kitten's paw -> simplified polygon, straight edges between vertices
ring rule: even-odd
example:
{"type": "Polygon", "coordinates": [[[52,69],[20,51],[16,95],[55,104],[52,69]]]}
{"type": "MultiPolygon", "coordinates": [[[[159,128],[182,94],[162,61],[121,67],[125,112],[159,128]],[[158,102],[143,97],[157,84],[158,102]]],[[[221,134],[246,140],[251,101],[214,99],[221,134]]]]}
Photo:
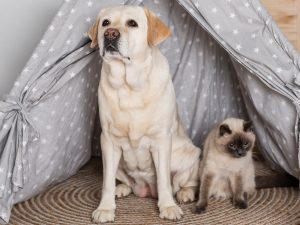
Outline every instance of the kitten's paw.
{"type": "Polygon", "coordinates": [[[124,197],[129,195],[132,191],[131,187],[127,186],[129,185],[124,184],[120,184],[118,185],[117,185],[116,189],[115,194],[117,197],[118,198],[124,197]]]}
{"type": "Polygon", "coordinates": [[[174,221],[177,220],[181,219],[181,218],[183,214],[182,209],[176,205],[175,206],[167,207],[160,209],[160,213],[159,217],[163,219],[174,220],[174,221]]]}
{"type": "Polygon", "coordinates": [[[207,206],[208,205],[195,205],[197,206],[193,209],[193,213],[197,214],[201,214],[206,212],[207,206]]]}
{"type": "Polygon", "coordinates": [[[234,200],[233,204],[235,208],[241,209],[245,209],[249,206],[248,205],[247,201],[241,199],[238,199],[234,200]]]}
{"type": "Polygon", "coordinates": [[[180,204],[184,203],[193,202],[195,199],[195,193],[193,189],[194,188],[187,187],[185,188],[183,188],[179,190],[176,194],[176,198],[177,200],[180,204]]]}
{"type": "Polygon", "coordinates": [[[98,223],[100,223],[113,222],[115,217],[115,213],[114,210],[107,210],[99,209],[97,208],[92,214],[92,216],[93,222],[98,223]]]}

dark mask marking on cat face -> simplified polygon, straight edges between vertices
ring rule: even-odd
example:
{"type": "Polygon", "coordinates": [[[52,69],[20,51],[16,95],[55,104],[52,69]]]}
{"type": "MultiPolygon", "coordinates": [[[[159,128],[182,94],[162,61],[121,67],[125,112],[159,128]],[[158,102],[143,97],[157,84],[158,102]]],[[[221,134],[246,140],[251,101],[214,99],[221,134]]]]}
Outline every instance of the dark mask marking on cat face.
{"type": "Polygon", "coordinates": [[[227,150],[233,157],[238,158],[246,156],[248,151],[251,150],[253,144],[245,135],[239,134],[235,134],[227,144],[226,149],[227,147],[227,150]]]}
{"type": "Polygon", "coordinates": [[[243,130],[246,132],[253,132],[253,126],[251,121],[244,121],[243,126],[243,130]]]}
{"type": "Polygon", "coordinates": [[[231,134],[232,132],[228,125],[226,124],[222,124],[221,126],[220,124],[219,132],[220,136],[222,136],[227,133],[227,134],[231,134]]]}

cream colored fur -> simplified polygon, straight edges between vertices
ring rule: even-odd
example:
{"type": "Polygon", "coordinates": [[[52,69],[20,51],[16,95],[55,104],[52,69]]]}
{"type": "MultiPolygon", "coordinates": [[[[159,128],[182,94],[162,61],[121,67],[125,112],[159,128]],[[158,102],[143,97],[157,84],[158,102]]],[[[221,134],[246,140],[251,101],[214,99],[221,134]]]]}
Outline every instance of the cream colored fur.
{"type": "MultiPolygon", "coordinates": [[[[224,147],[232,137],[232,135],[240,132],[243,131],[243,120],[233,118],[229,118],[222,122],[222,124],[228,124],[232,131],[231,135],[226,135],[220,139],[219,134],[219,125],[211,131],[206,139],[203,151],[203,158],[200,163],[199,175],[202,181],[207,174],[211,174],[213,177],[211,186],[209,192],[209,197],[213,196],[218,199],[222,199],[232,197],[232,188],[227,180],[230,179],[231,185],[234,185],[234,179],[236,175],[240,175],[243,179],[242,181],[243,185],[243,190],[249,194],[252,194],[255,190],[254,171],[254,167],[252,159],[252,151],[249,151],[245,157],[238,158],[234,158],[229,154],[224,152],[224,147]]],[[[254,144],[255,138],[254,134],[250,132],[247,136],[254,144]]]]}
{"type": "Polygon", "coordinates": [[[93,213],[93,221],[98,222],[108,222],[114,220],[115,202],[115,194],[119,197],[126,196],[132,192],[141,197],[151,196],[155,198],[158,194],[158,205],[161,218],[174,220],[182,218],[182,211],[172,198],[175,193],[179,202],[193,201],[195,197],[195,188],[198,184],[198,174],[200,149],[194,146],[191,141],[186,135],[178,116],[175,95],[167,60],[155,46],[168,37],[170,33],[167,27],[149,10],[134,6],[122,6],[101,10],[96,23],[91,29],[89,33],[93,46],[98,45],[100,54],[103,58],[100,83],[98,91],[101,126],[102,126],[101,143],[103,162],[103,188],[101,201],[98,207],[93,213]],[[104,32],[110,27],[120,30],[119,53],[103,53],[103,40],[104,32]],[[130,19],[137,21],[138,27],[127,27],[126,22],[130,19]],[[111,24],[105,28],[101,26],[103,19],[109,19],[111,24]],[[115,178],[123,182],[115,188],[115,178]],[[150,31],[155,33],[149,36],[150,31]]]}

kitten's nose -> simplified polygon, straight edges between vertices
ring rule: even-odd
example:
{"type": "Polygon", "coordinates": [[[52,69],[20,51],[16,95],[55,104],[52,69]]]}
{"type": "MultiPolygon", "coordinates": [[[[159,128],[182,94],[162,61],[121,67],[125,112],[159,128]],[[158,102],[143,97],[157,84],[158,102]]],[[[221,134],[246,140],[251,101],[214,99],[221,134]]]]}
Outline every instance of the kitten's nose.
{"type": "Polygon", "coordinates": [[[237,152],[239,156],[244,156],[245,154],[245,153],[242,149],[238,149],[237,152]]]}
{"type": "Polygon", "coordinates": [[[114,40],[119,38],[120,37],[120,33],[117,29],[113,28],[109,28],[105,31],[104,36],[105,38],[109,40],[114,40]]]}

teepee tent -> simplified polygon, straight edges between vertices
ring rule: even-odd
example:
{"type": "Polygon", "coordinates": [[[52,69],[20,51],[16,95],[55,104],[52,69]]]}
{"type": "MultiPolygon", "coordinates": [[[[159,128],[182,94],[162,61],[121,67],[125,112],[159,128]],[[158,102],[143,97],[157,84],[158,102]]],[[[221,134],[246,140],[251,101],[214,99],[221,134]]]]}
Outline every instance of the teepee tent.
{"type": "Polygon", "coordinates": [[[299,161],[299,132],[298,127],[300,104],[300,57],[286,39],[258,0],[221,1],[213,0],[127,0],[66,0],[49,27],[46,33],[10,92],[0,103],[0,222],[8,222],[13,204],[27,199],[41,192],[50,186],[62,181],[77,172],[79,168],[89,160],[92,150],[99,148],[99,140],[95,141],[93,136],[99,136],[97,125],[97,88],[100,76],[101,59],[97,50],[90,49],[87,31],[101,8],[119,4],[131,4],[145,6],[154,11],[172,29],[172,36],[159,47],[168,59],[177,97],[181,118],[189,135],[197,145],[201,145],[212,127],[227,117],[237,117],[253,120],[259,148],[272,167],[283,170],[300,180],[299,161]]]}

